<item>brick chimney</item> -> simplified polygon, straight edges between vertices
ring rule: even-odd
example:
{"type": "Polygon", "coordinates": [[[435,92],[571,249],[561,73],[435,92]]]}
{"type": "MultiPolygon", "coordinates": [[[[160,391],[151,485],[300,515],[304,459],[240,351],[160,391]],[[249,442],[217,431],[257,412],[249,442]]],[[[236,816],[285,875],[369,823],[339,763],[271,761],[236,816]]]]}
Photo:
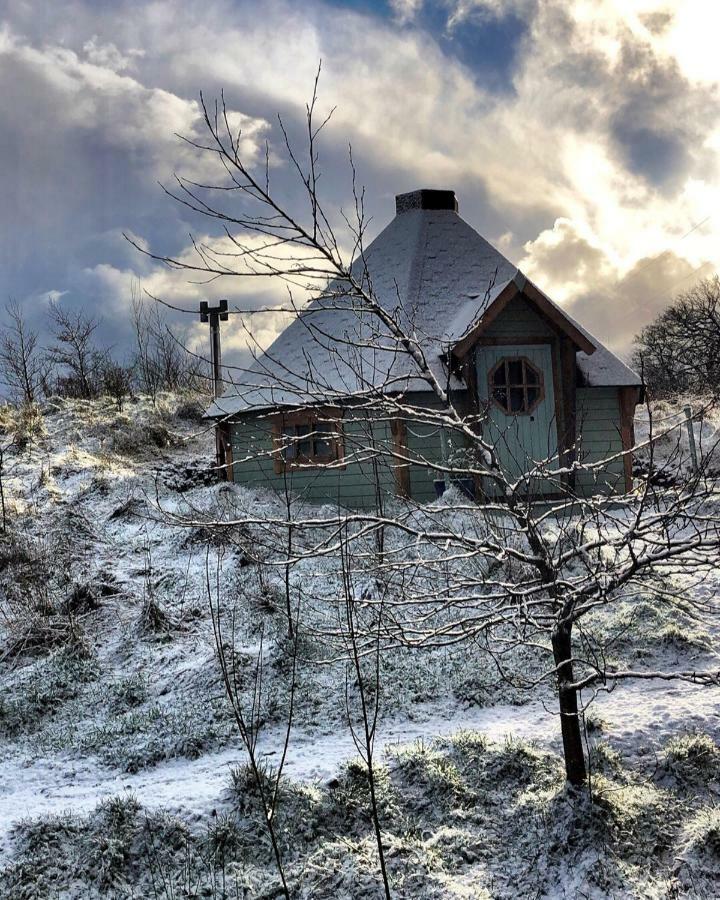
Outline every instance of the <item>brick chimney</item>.
{"type": "Polygon", "coordinates": [[[428,210],[445,210],[458,211],[458,204],[453,190],[420,189],[406,193],[396,195],[396,215],[417,209],[428,210]]]}

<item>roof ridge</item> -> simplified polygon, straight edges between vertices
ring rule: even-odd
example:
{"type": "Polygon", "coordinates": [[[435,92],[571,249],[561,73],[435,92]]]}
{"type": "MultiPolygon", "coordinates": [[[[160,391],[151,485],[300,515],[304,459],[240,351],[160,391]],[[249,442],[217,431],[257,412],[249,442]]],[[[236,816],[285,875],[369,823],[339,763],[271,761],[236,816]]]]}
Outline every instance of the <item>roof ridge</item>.
{"type": "MultiPolygon", "coordinates": [[[[415,247],[408,275],[406,306],[406,314],[415,317],[420,303],[420,293],[426,263],[429,231],[429,217],[421,214],[420,221],[420,226],[415,244],[415,247]],[[417,263],[419,256],[419,266],[417,263]]],[[[410,320],[410,324],[414,327],[414,321],[410,320]]]]}

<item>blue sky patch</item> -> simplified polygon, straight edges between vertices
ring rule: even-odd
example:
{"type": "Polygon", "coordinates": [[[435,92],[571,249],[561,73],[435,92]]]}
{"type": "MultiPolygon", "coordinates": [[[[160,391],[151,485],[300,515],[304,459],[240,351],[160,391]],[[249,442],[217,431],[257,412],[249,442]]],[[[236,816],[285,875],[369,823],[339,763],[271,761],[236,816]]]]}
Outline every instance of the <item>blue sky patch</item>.
{"type": "MultiPolygon", "coordinates": [[[[431,35],[446,54],[458,60],[474,73],[480,86],[494,93],[512,91],[512,80],[522,39],[527,31],[527,22],[513,14],[496,16],[484,9],[471,13],[461,22],[449,29],[448,21],[451,10],[446,4],[426,1],[418,12],[411,27],[417,27],[431,35]]],[[[392,20],[395,14],[387,0],[328,0],[332,5],[392,20]]]]}

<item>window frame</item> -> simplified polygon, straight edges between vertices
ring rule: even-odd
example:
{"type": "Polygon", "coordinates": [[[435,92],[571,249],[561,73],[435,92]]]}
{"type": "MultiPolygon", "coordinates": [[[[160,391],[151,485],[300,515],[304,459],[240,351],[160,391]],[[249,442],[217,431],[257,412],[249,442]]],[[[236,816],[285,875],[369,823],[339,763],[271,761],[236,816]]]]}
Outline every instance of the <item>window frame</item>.
{"type": "Polygon", "coordinates": [[[489,402],[501,411],[507,416],[532,415],[546,397],[545,375],[541,368],[531,361],[528,357],[524,356],[504,356],[491,367],[487,377],[489,402]],[[512,410],[502,405],[496,397],[495,390],[504,389],[508,392],[513,388],[523,389],[524,405],[521,410],[512,410]],[[509,363],[521,363],[523,367],[523,378],[522,383],[509,381],[509,363]],[[497,385],[494,381],[495,374],[501,367],[505,367],[506,381],[503,385],[497,385]],[[537,389],[538,393],[535,401],[531,406],[527,402],[527,394],[528,388],[537,389]],[[529,367],[537,376],[537,383],[528,383],[526,372],[529,367]]]}
{"type": "Polygon", "coordinates": [[[334,407],[308,409],[282,413],[274,417],[272,421],[273,457],[275,474],[279,474],[288,471],[328,468],[344,468],[344,445],[341,410],[334,407]],[[301,440],[311,439],[314,443],[317,439],[316,435],[321,434],[316,430],[319,424],[330,425],[332,429],[329,439],[330,454],[316,455],[314,445],[310,455],[297,453],[289,459],[286,455],[286,451],[289,446],[298,445],[301,440]],[[296,429],[303,426],[309,430],[304,434],[289,437],[287,433],[288,429],[296,429]]]}

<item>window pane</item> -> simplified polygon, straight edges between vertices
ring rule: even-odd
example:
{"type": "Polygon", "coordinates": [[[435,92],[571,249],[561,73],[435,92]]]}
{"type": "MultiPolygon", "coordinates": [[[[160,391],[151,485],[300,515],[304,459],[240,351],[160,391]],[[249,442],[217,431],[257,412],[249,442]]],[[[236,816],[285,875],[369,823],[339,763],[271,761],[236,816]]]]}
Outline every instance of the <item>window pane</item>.
{"type": "Polygon", "coordinates": [[[493,373],[493,383],[496,385],[503,385],[507,384],[506,379],[505,366],[503,362],[493,373]]]}
{"type": "Polygon", "coordinates": [[[332,438],[333,428],[331,424],[326,422],[319,422],[315,425],[314,452],[315,457],[328,458],[332,456],[332,438]]]}
{"type": "Polygon", "coordinates": [[[519,359],[508,360],[507,366],[508,370],[508,380],[509,384],[519,385],[523,384],[523,361],[519,359]]]}
{"type": "Polygon", "coordinates": [[[310,431],[310,426],[305,424],[298,424],[293,426],[291,430],[294,437],[293,455],[291,458],[296,459],[301,457],[306,459],[311,455],[312,449],[312,441],[307,436],[310,431]]]}
{"type": "Polygon", "coordinates": [[[534,385],[539,383],[539,374],[532,366],[526,365],[525,368],[525,377],[526,383],[534,385]]]}
{"type": "Polygon", "coordinates": [[[282,455],[285,460],[294,460],[296,457],[295,430],[294,426],[285,426],[282,431],[282,455]]]}
{"type": "Polygon", "coordinates": [[[528,408],[532,408],[539,398],[539,389],[536,387],[527,387],[527,394],[528,408]]]}
{"type": "Polygon", "coordinates": [[[502,409],[507,410],[507,390],[504,388],[496,388],[493,392],[493,396],[495,401],[502,409]]]}
{"type": "Polygon", "coordinates": [[[509,393],[510,401],[510,412],[522,412],[525,408],[524,390],[521,388],[511,388],[509,393]]]}

